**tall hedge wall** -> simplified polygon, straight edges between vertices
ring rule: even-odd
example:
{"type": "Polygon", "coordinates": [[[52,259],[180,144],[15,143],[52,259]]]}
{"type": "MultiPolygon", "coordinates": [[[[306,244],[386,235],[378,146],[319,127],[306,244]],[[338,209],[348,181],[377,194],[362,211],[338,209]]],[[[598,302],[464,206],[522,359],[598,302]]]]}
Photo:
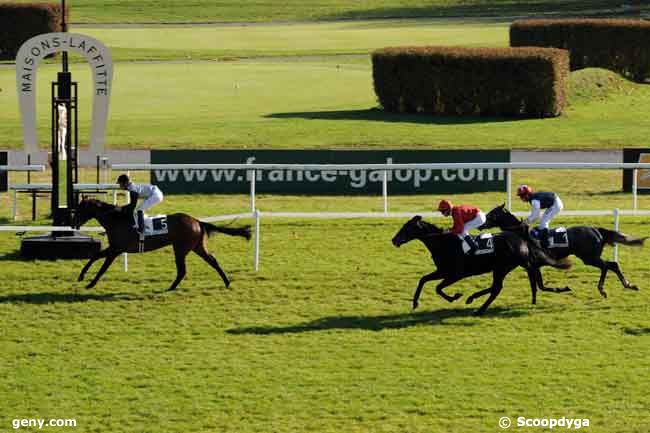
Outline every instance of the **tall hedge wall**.
{"type": "Polygon", "coordinates": [[[52,32],[59,32],[62,28],[61,8],[59,4],[37,3],[32,4],[22,3],[18,4],[10,3],[2,3],[0,6],[0,60],[14,60],[18,50],[23,43],[32,37],[40,34],[52,32]]]}
{"type": "Polygon", "coordinates": [[[569,71],[569,56],[566,50],[542,48],[469,48],[428,46],[424,47],[393,47],[377,50],[372,54],[374,89],[380,103],[385,110],[393,112],[422,112],[442,115],[516,116],[529,117],[550,117],[560,115],[566,103],[566,90],[569,71]]]}
{"type": "Polygon", "coordinates": [[[589,67],[599,67],[612,70],[638,82],[642,82],[650,77],[650,21],[641,20],[603,19],[569,19],[549,20],[527,20],[515,21],[510,28],[510,46],[525,46],[554,47],[570,50],[571,70],[589,67]]]}

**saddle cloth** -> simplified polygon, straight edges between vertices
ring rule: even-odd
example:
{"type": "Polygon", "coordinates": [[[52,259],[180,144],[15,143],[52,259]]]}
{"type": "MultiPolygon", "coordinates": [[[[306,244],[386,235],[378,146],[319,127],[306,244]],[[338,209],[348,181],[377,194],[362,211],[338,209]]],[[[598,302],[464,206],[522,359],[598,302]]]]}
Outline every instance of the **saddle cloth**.
{"type": "Polygon", "coordinates": [[[167,220],[167,215],[162,215],[150,216],[144,215],[144,232],[145,236],[150,236],[166,234],[168,233],[167,220]]]}
{"type": "MultiPolygon", "coordinates": [[[[490,233],[484,233],[477,236],[472,236],[478,248],[474,254],[475,255],[493,254],[494,250],[493,235],[490,233]]],[[[462,244],[463,253],[466,254],[469,252],[470,248],[466,241],[463,239],[462,244]]]]}
{"type": "MultiPolygon", "coordinates": [[[[569,247],[568,235],[566,227],[557,227],[549,230],[549,248],[565,248],[569,247]]],[[[531,232],[532,237],[536,242],[539,246],[539,235],[537,230],[534,228],[531,232]]]]}

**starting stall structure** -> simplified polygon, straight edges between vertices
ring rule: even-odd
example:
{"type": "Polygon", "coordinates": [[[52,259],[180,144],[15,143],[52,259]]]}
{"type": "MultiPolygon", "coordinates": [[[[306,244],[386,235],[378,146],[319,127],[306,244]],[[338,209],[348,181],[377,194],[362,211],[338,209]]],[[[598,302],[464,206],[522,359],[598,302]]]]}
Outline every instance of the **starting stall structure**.
{"type": "Polygon", "coordinates": [[[101,249],[101,241],[64,227],[73,227],[75,214],[79,200],[79,190],[75,187],[79,182],[78,90],[68,66],[68,51],[76,52],[85,57],[91,67],[94,85],[91,136],[89,150],[99,158],[103,157],[106,126],[108,115],[108,105],[112,83],[112,59],[109,51],[101,42],[89,36],[67,32],[65,0],[62,0],[62,32],[37,35],[24,43],[19,50],[16,59],[16,70],[17,88],[22,119],[25,150],[28,156],[38,151],[38,139],[36,125],[36,78],[38,65],[42,59],[58,52],[62,52],[62,70],[57,75],[57,80],[51,83],[51,165],[52,183],[51,206],[53,225],[62,227],[62,231],[53,231],[49,235],[24,238],[21,243],[21,256],[32,259],[66,259],[89,258],[101,249]],[[61,192],[66,193],[63,201],[61,192]]]}

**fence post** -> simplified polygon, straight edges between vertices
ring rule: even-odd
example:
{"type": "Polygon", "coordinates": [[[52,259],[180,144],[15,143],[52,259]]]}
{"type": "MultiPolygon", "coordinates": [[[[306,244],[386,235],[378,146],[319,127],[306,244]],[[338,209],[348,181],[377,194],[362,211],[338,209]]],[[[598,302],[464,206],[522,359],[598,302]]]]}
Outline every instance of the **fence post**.
{"type": "Polygon", "coordinates": [[[250,210],[253,214],[256,210],[256,204],[255,200],[256,190],[256,169],[255,171],[254,169],[247,172],[251,174],[250,195],[250,210]]]}
{"type": "MultiPolygon", "coordinates": [[[[615,208],[613,212],[614,218],[614,229],[615,231],[619,231],[619,209],[615,208]]],[[[618,244],[615,243],[613,249],[613,261],[616,262],[618,261],[618,244]]]]}
{"type": "Polygon", "coordinates": [[[383,205],[384,209],[384,213],[387,214],[388,212],[388,170],[383,170],[382,187],[383,205]]]}
{"type": "Polygon", "coordinates": [[[261,212],[257,209],[254,210],[255,224],[255,236],[254,259],[254,268],[256,272],[259,270],[259,263],[260,229],[261,212]]]}
{"type": "Polygon", "coordinates": [[[512,198],[511,200],[512,192],[512,176],[511,169],[507,167],[506,171],[507,193],[506,202],[506,208],[512,211],[512,198]]]}
{"type": "Polygon", "coordinates": [[[632,183],[633,205],[633,210],[635,211],[637,210],[638,198],[638,192],[637,194],[638,186],[638,170],[634,168],[633,173],[632,183]]]}

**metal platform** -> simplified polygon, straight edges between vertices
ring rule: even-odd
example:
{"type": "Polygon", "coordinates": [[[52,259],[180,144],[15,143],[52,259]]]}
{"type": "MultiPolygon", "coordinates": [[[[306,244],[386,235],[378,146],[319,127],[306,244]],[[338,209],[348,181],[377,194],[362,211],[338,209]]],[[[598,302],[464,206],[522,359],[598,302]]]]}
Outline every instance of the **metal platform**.
{"type": "Polygon", "coordinates": [[[21,241],[20,255],[24,258],[29,259],[51,260],[64,259],[88,259],[101,250],[101,241],[78,232],[56,232],[48,235],[25,238],[21,241]]]}

